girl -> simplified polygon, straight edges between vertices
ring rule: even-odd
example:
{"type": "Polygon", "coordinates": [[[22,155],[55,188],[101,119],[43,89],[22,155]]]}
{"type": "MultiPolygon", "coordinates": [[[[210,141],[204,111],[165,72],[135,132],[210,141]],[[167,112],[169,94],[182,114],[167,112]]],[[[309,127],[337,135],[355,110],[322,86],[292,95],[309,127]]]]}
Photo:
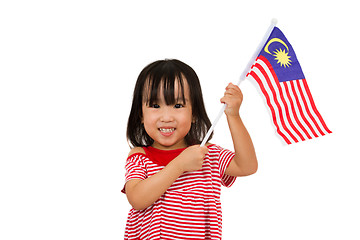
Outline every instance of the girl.
{"type": "Polygon", "coordinates": [[[129,212],[125,233],[125,239],[133,240],[178,239],[221,239],[221,225],[222,217],[220,199],[220,193],[221,185],[229,187],[233,184],[237,176],[245,176],[257,172],[257,162],[254,148],[250,137],[239,115],[239,109],[242,102],[242,94],[238,86],[230,84],[226,87],[226,92],[220,101],[227,104],[225,111],[234,146],[235,152],[224,149],[217,145],[208,143],[203,147],[198,146],[211,125],[205,110],[199,80],[193,69],[179,60],[162,60],[152,63],[144,68],[138,77],[134,92],[132,105],[127,128],[127,137],[132,147],[126,162],[126,183],[123,190],[133,208],[129,212]]]}

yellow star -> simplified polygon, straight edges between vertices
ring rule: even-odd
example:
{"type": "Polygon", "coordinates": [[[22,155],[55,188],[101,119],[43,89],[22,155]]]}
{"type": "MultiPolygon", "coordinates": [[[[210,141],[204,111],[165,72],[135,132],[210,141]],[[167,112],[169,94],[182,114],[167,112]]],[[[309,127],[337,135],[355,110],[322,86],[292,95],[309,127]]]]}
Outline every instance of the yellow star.
{"type": "Polygon", "coordinates": [[[280,63],[280,66],[284,66],[285,68],[290,66],[291,64],[291,62],[290,57],[292,56],[288,56],[288,52],[284,52],[286,51],[282,49],[277,49],[272,53],[275,53],[271,55],[275,56],[275,60],[279,61],[276,63],[280,63]]]}

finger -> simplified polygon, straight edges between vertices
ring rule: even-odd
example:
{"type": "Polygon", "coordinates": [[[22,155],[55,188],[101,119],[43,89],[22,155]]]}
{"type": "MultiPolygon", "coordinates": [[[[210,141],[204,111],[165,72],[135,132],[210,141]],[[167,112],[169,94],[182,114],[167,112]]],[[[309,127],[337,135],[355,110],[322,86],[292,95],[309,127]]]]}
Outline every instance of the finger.
{"type": "Polygon", "coordinates": [[[226,90],[224,94],[226,95],[226,94],[230,95],[234,95],[238,93],[240,93],[234,89],[229,89],[227,90],[226,90]]]}
{"type": "Polygon", "coordinates": [[[243,96],[242,92],[239,88],[237,89],[229,89],[227,92],[228,95],[237,96],[237,97],[241,97],[243,96]]]}
{"type": "Polygon", "coordinates": [[[233,87],[231,87],[226,90],[226,92],[230,93],[231,94],[241,94],[242,93],[239,87],[237,86],[233,87]]]}
{"type": "Polygon", "coordinates": [[[234,83],[229,83],[226,88],[238,88],[238,85],[232,84],[234,83]]]}
{"type": "Polygon", "coordinates": [[[221,98],[220,101],[222,103],[226,103],[228,98],[226,97],[228,96],[225,96],[221,98]]]}
{"type": "Polygon", "coordinates": [[[242,97],[242,93],[240,92],[239,92],[232,90],[228,90],[228,91],[224,93],[224,97],[228,97],[233,98],[231,97],[240,98],[242,97]]]}

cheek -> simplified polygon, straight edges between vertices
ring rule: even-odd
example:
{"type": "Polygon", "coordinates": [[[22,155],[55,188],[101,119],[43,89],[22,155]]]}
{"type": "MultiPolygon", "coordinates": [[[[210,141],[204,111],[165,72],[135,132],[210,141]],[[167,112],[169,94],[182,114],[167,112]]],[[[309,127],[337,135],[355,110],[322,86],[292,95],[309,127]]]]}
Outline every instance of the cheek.
{"type": "Polygon", "coordinates": [[[148,118],[144,118],[143,125],[145,132],[152,138],[154,138],[154,135],[157,131],[156,124],[148,118]]]}
{"type": "Polygon", "coordinates": [[[193,119],[191,111],[187,112],[187,113],[182,115],[183,117],[183,121],[184,127],[188,128],[189,129],[190,129],[192,121],[193,121],[193,119]]]}
{"type": "Polygon", "coordinates": [[[148,127],[155,124],[156,123],[153,117],[150,116],[152,115],[147,115],[145,114],[142,119],[142,123],[143,123],[145,127],[148,127]]]}
{"type": "Polygon", "coordinates": [[[145,127],[146,132],[148,132],[149,128],[150,127],[155,124],[154,123],[153,115],[148,113],[150,112],[146,109],[143,109],[143,113],[142,122],[144,125],[144,129],[145,127]]]}

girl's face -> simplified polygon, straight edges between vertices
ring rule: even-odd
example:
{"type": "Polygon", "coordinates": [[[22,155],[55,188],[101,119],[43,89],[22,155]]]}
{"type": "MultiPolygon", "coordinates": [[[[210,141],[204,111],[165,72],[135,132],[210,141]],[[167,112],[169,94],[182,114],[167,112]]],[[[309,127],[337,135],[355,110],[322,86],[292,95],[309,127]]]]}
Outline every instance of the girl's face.
{"type": "MultiPolygon", "coordinates": [[[[184,91],[185,103],[182,99],[178,99],[173,105],[166,105],[163,93],[162,84],[160,84],[160,88],[158,94],[159,97],[156,102],[147,105],[144,100],[142,106],[143,117],[142,122],[147,133],[154,141],[152,147],[165,150],[169,150],[188,147],[184,138],[190,130],[193,117],[192,116],[192,109],[191,105],[189,87],[186,80],[184,79],[184,91]]],[[[174,88],[174,92],[175,96],[181,96],[179,87],[176,80],[174,88]]]]}

